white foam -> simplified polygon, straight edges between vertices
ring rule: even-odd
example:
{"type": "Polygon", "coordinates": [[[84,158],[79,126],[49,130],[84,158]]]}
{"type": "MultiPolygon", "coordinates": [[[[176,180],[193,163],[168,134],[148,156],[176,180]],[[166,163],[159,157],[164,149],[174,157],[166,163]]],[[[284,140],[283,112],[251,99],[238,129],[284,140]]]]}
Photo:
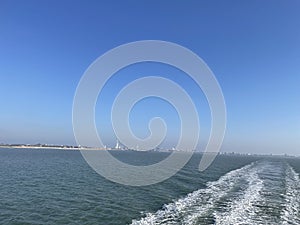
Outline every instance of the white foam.
{"type": "Polygon", "coordinates": [[[299,174],[296,173],[292,167],[288,165],[287,169],[286,170],[286,187],[285,204],[285,208],[282,213],[281,218],[283,222],[283,224],[300,224],[300,218],[299,220],[300,212],[300,185],[299,174]]]}
{"type": "Polygon", "coordinates": [[[144,225],[167,224],[178,224],[180,221],[180,224],[192,224],[196,223],[197,218],[201,217],[208,213],[210,209],[214,207],[216,202],[226,195],[237,183],[238,180],[244,177],[253,166],[253,163],[240,168],[229,172],[216,181],[207,183],[207,188],[203,189],[200,189],[189,194],[185,197],[177,200],[175,202],[164,205],[162,209],[154,213],[147,213],[145,217],[138,220],[133,220],[131,225],[144,225]]]}
{"type": "Polygon", "coordinates": [[[263,181],[259,178],[258,174],[260,167],[253,168],[245,177],[248,183],[248,185],[244,192],[240,195],[239,195],[237,199],[233,201],[229,204],[228,210],[223,210],[226,212],[220,212],[218,211],[214,212],[215,220],[215,224],[240,224],[241,222],[244,224],[254,224],[257,218],[256,213],[256,208],[255,203],[262,199],[260,193],[263,187],[263,181]]]}
{"type": "Polygon", "coordinates": [[[164,205],[162,209],[154,213],[148,213],[145,217],[138,220],[133,220],[131,224],[138,225],[173,224],[205,224],[210,223],[223,224],[300,224],[300,181],[299,176],[291,166],[282,163],[262,161],[254,163],[230,172],[226,174],[216,181],[207,183],[207,188],[197,190],[189,194],[185,197],[171,203],[164,205]],[[270,208],[275,207],[280,210],[283,207],[281,214],[274,214],[263,212],[264,208],[270,210],[270,208]],[[281,179],[285,180],[285,185],[281,186],[281,179]],[[273,191],[270,197],[270,189],[273,191]],[[207,223],[205,219],[210,219],[207,223]],[[280,197],[276,198],[277,193],[280,197]]]}

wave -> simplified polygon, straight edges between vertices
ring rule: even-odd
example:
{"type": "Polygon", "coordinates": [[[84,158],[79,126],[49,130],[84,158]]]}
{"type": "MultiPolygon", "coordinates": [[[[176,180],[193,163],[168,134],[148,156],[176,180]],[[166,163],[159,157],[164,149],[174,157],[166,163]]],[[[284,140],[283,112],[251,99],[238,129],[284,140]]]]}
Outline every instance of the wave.
{"type": "Polygon", "coordinates": [[[207,187],[193,192],[184,197],[163,206],[162,209],[154,213],[148,213],[141,219],[132,221],[132,225],[180,224],[245,224],[300,224],[300,183],[299,176],[289,164],[282,162],[268,161],[266,160],[253,163],[236,170],[231,171],[219,178],[219,180],[207,183],[207,187]]]}
{"type": "Polygon", "coordinates": [[[237,199],[230,202],[228,211],[221,213],[218,211],[214,213],[215,220],[215,224],[253,224],[253,222],[256,218],[256,212],[259,211],[257,207],[258,201],[262,201],[263,197],[261,194],[261,190],[263,189],[263,180],[258,177],[259,168],[255,168],[249,172],[246,177],[247,184],[248,186],[245,191],[237,197],[237,199]]]}
{"type": "Polygon", "coordinates": [[[253,167],[254,163],[252,163],[241,168],[229,172],[216,181],[210,182],[207,183],[207,188],[203,189],[200,189],[189,194],[185,197],[171,203],[164,205],[162,209],[154,213],[147,213],[145,217],[144,217],[139,220],[133,220],[131,225],[139,225],[172,224],[197,224],[201,219],[205,220],[209,220],[208,216],[211,212],[217,202],[228,194],[229,191],[235,187],[240,179],[242,179],[247,171],[253,167]]]}
{"type": "Polygon", "coordinates": [[[297,174],[291,166],[288,166],[286,170],[286,181],[285,179],[286,185],[285,204],[285,208],[282,213],[281,217],[283,221],[283,224],[300,224],[300,218],[299,220],[300,212],[300,183],[299,174],[297,174]]]}

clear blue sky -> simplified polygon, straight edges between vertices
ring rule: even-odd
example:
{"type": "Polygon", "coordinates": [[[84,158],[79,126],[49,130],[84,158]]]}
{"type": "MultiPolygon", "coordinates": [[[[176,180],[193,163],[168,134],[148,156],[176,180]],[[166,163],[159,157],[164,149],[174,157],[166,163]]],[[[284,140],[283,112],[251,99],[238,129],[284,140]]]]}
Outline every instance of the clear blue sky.
{"type": "MultiPolygon", "coordinates": [[[[72,103],[76,86],[87,67],[98,57],[112,48],[128,42],[147,39],[156,39],[174,42],[189,48],[205,60],[216,76],[223,90],[228,112],[227,129],[223,150],[229,151],[300,154],[300,148],[300,1],[295,0],[287,1],[258,1],[254,0],[244,1],[55,1],[2,1],[0,1],[0,143],[30,143],[75,144],[72,129],[72,103]]],[[[98,102],[96,119],[107,144],[114,142],[107,109],[111,104],[114,96],[123,85],[143,75],[153,75],[161,73],[185,87],[194,100],[200,114],[201,127],[203,131],[202,138],[204,140],[209,130],[209,111],[201,92],[194,87],[192,82],[174,69],[155,64],[130,67],[120,72],[128,75],[121,78],[116,74],[107,85],[101,101],[98,102]]],[[[137,135],[143,137],[147,134],[147,120],[154,115],[162,115],[170,127],[166,145],[172,145],[178,134],[178,118],[172,107],[158,99],[145,99],[132,111],[132,126],[137,135]]]]}

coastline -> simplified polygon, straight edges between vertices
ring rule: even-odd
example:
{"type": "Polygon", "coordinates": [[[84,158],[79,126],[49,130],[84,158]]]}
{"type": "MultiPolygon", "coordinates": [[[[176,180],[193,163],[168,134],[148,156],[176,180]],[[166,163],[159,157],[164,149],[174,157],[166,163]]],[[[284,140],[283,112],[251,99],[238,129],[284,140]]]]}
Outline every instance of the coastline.
{"type": "Polygon", "coordinates": [[[71,147],[61,146],[63,147],[57,146],[38,146],[20,145],[0,145],[0,149],[45,149],[62,150],[79,150],[77,151],[84,150],[106,150],[101,148],[83,147],[71,147]]]}

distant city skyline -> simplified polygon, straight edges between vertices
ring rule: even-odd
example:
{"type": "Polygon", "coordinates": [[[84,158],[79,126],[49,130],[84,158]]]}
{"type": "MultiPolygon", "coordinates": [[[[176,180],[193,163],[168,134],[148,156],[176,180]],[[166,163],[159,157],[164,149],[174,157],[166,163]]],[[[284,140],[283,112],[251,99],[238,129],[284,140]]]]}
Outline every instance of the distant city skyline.
{"type": "MultiPolygon", "coordinates": [[[[300,154],[300,44],[300,1],[264,1],[252,0],[243,2],[233,1],[130,1],[126,2],[78,1],[47,2],[41,1],[0,1],[0,100],[1,104],[0,125],[0,143],[18,143],[33,144],[38,143],[72,145],[76,145],[72,127],[72,107],[74,94],[78,83],[84,72],[95,59],[109,50],[119,45],[134,41],[154,39],[177,43],[190,49],[201,57],[213,71],[223,91],[227,108],[227,128],[222,150],[229,152],[253,153],[300,154]]],[[[144,63],[130,66],[119,71],[109,81],[99,96],[96,108],[96,122],[99,134],[107,146],[114,146],[116,139],[110,121],[110,111],[114,98],[124,85],[144,76],[161,76],[172,80],[182,86],[193,99],[198,110],[201,130],[199,150],[203,150],[210,131],[210,112],[205,97],[192,80],[176,68],[157,63],[144,63]]],[[[171,105],[158,98],[147,98],[138,103],[133,109],[130,118],[132,130],[139,138],[145,138],[148,134],[148,121],[155,116],[160,116],[165,119],[168,129],[166,140],[161,145],[166,148],[175,146],[179,133],[180,123],[177,113],[171,105]]]]}

